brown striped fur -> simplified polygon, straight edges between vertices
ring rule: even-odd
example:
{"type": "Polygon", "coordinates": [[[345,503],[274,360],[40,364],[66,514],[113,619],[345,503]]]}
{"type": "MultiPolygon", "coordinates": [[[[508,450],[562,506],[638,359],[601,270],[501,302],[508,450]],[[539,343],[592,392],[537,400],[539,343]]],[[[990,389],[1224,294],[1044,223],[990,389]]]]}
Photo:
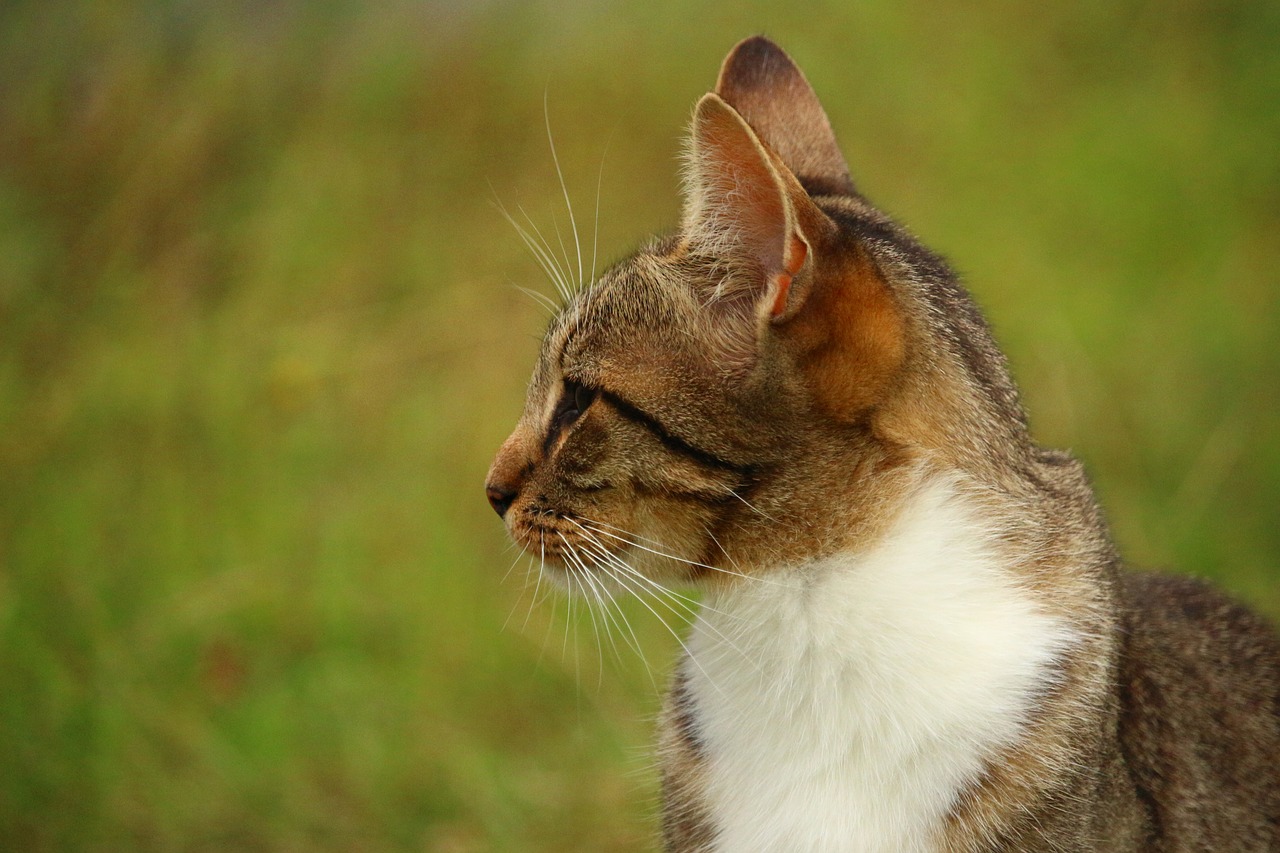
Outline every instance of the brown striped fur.
{"type": "MultiPolygon", "coordinates": [[[[1005,362],[976,307],[947,264],[857,193],[818,99],[791,60],[770,41],[755,37],[737,45],[693,118],[686,215],[680,231],[643,249],[573,296],[547,332],[521,421],[496,458],[486,487],[515,540],[577,587],[577,573],[626,590],[609,561],[624,560],[655,582],[718,587],[777,566],[860,549],[883,533],[921,470],[961,475],[1001,530],[1013,573],[1042,606],[1076,628],[1083,639],[1066,653],[1018,741],[988,761],[984,775],[958,794],[932,849],[951,851],[1258,851],[1280,851],[1280,641],[1264,621],[1197,582],[1123,572],[1086,477],[1074,458],[1035,445],[1005,362]]],[[[707,761],[683,668],[676,670],[660,732],[666,848],[683,853],[713,849],[717,829],[702,797],[707,761]]]]}

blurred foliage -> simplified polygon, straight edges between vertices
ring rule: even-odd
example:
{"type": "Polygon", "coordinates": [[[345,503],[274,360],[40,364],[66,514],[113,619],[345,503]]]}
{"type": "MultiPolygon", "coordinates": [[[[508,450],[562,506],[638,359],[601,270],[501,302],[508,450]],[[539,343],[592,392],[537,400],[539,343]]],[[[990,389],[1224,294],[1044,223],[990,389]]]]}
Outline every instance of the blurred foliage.
{"type": "Polygon", "coordinates": [[[645,744],[675,640],[648,612],[627,604],[649,664],[527,585],[479,488],[489,459],[516,416],[542,316],[513,284],[549,289],[492,202],[529,214],[549,234],[567,227],[544,130],[543,98],[587,241],[600,178],[599,253],[606,260],[679,215],[675,155],[691,104],[712,84],[722,54],[743,35],[767,31],[797,56],[824,100],[862,188],[959,263],[1009,351],[1043,441],[1072,447],[1089,462],[1121,543],[1133,560],[1211,576],[1273,615],[1279,614],[1280,398],[1280,6],[1272,2],[1087,2],[1058,9],[988,0],[944,8],[931,3],[647,3],[97,2],[5,3],[0,23],[0,850],[650,850],[655,788],[645,744]]]}

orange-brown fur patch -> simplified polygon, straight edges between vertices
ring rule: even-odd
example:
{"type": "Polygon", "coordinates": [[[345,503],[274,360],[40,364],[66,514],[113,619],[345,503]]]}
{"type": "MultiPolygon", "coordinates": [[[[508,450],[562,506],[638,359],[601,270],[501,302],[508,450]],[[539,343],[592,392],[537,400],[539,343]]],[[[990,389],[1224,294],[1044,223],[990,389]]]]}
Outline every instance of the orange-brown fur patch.
{"type": "Polygon", "coordinates": [[[904,323],[899,309],[877,270],[861,252],[847,250],[840,255],[824,257],[804,310],[794,318],[786,332],[798,356],[798,362],[813,396],[829,416],[841,422],[854,422],[882,398],[902,365],[905,352],[904,323]]]}

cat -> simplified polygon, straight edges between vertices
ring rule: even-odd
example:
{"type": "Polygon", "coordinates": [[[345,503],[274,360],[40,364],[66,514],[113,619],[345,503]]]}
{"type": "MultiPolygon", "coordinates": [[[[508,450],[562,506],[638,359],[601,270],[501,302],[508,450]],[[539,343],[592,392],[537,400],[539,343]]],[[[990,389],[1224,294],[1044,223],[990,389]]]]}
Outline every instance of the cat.
{"type": "Polygon", "coordinates": [[[754,36],[735,46],[691,121],[682,223],[572,295],[546,332],[522,417],[491,466],[485,492],[515,541],[572,586],[620,591],[684,584],[702,591],[703,604],[667,693],[659,734],[664,849],[680,853],[994,851],[1280,851],[1280,640],[1266,621],[1194,579],[1124,571],[1081,465],[1068,454],[1036,446],[1005,362],[983,318],[946,263],[858,193],[816,94],[792,60],[770,40],[754,36]]]}

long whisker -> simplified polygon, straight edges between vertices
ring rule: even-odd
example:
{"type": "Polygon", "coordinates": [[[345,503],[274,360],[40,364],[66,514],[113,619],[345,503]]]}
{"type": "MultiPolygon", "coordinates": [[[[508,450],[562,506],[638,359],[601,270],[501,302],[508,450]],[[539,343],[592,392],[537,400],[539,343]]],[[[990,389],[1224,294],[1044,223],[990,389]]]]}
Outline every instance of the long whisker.
{"type": "Polygon", "coordinates": [[[704,532],[718,548],[721,553],[737,571],[742,572],[741,568],[736,562],[728,551],[724,547],[719,540],[705,524],[703,527],[704,532]]]}
{"type": "MultiPolygon", "coordinates": [[[[767,578],[747,574],[690,560],[662,551],[648,547],[627,537],[613,533],[599,528],[596,532],[657,556],[700,568],[725,574],[740,577],[755,582],[776,585],[782,585],[767,578]]],[[[593,524],[601,523],[585,519],[593,524]]]]}
{"type": "Polygon", "coordinates": [[[541,243],[533,239],[533,234],[516,220],[502,201],[495,188],[490,183],[491,202],[507,222],[513,227],[548,275],[557,286],[558,291],[562,282],[567,284],[567,277],[551,253],[549,246],[537,230],[536,225],[520,205],[516,205],[538,236],[541,243]]]}
{"type": "MultiPolygon", "coordinates": [[[[569,575],[577,590],[576,595],[581,601],[580,613],[585,611],[591,624],[597,655],[597,691],[603,688],[603,671],[604,661],[603,648],[600,638],[599,628],[595,616],[588,590],[586,589],[581,573],[574,572],[569,575]]],[[[579,651],[577,632],[575,623],[574,641],[575,642],[575,658],[579,651]]],[[[581,614],[577,619],[581,622],[581,614]]]]}
{"type": "Polygon", "coordinates": [[[612,137],[611,133],[601,157],[601,161],[598,173],[593,234],[591,273],[591,282],[596,281],[596,270],[599,227],[599,217],[603,171],[608,150],[612,137]]]}
{"type": "MultiPolygon", "coordinates": [[[[624,629],[623,638],[642,662],[653,687],[657,691],[657,684],[652,670],[628,618],[619,603],[602,585],[602,593],[601,602],[607,615],[609,604],[612,604],[617,616],[612,619],[613,624],[621,633],[624,629]]],[[[607,564],[600,561],[600,555],[589,547],[583,549],[580,555],[588,558],[605,573],[608,578],[630,592],[630,589],[607,564]]]]}
{"type": "Polygon", "coordinates": [[[758,508],[748,501],[732,488],[726,487],[726,492],[733,497],[745,505],[749,509],[766,519],[773,522],[778,523],[774,518],[758,508]]]}
{"type": "Polygon", "coordinates": [[[622,659],[613,636],[613,630],[620,630],[620,625],[614,620],[608,604],[613,600],[607,590],[586,564],[587,559],[590,555],[579,552],[574,548],[573,552],[581,573],[580,579],[586,585],[590,586],[592,597],[600,608],[604,631],[604,635],[609,642],[616,662],[621,664],[622,659]]]}
{"type": "Polygon", "coordinates": [[[556,236],[561,255],[565,263],[565,268],[569,271],[568,275],[570,282],[570,286],[571,290],[577,289],[577,285],[572,279],[573,262],[569,256],[559,227],[557,218],[553,215],[552,220],[552,227],[554,235],[556,236]]]}
{"type": "MultiPolygon", "coordinates": [[[[495,198],[494,203],[500,213],[515,230],[522,241],[553,284],[563,299],[568,302],[571,296],[565,274],[547,248],[539,244],[532,234],[509,213],[501,202],[495,198]]],[[[541,234],[526,213],[525,214],[538,237],[545,244],[541,234]]]]}
{"type": "MultiPolygon", "coordinates": [[[[640,646],[639,641],[622,611],[618,605],[618,612],[630,635],[628,642],[635,651],[644,665],[651,684],[657,691],[657,683],[652,670],[640,646]]],[[[643,605],[647,607],[641,595],[643,591],[635,589],[622,577],[612,570],[606,567],[605,569],[611,580],[620,586],[643,605]]]]}
{"type": "Polygon", "coordinates": [[[534,290],[513,284],[516,289],[532,299],[542,308],[547,311],[553,316],[559,312],[559,306],[549,297],[544,294],[534,290]]]}
{"type": "MultiPolygon", "coordinates": [[[[683,651],[685,656],[693,662],[717,691],[722,692],[719,687],[702,666],[697,657],[694,656],[682,637],[665,619],[658,611],[651,606],[642,595],[635,594],[634,598],[656,618],[676,641],[683,651]]],[[[628,585],[619,578],[619,582],[626,588],[631,589],[628,585]]]]}
{"type": "MultiPolygon", "coordinates": [[[[573,595],[565,596],[567,610],[565,635],[562,644],[562,649],[561,653],[562,661],[566,656],[566,652],[568,643],[569,629],[570,625],[574,625],[575,647],[575,678],[578,672],[576,644],[576,623],[573,617],[575,599],[573,595]]],[[[572,583],[571,575],[570,577],[570,583],[572,583]]]]}
{"type": "Polygon", "coordinates": [[[522,632],[526,629],[534,608],[538,603],[540,591],[541,592],[545,566],[545,546],[540,546],[539,562],[535,586],[534,594],[526,614],[525,620],[522,626],[522,632]]]}
{"type": "MultiPolygon", "coordinates": [[[[638,582],[646,584],[657,592],[650,592],[642,587],[637,591],[614,572],[613,576],[619,583],[639,597],[641,592],[647,592],[676,616],[682,619],[698,618],[698,613],[682,601],[693,601],[673,592],[628,564],[616,555],[609,553],[604,547],[587,529],[583,528],[584,534],[588,536],[608,559],[610,563],[638,582]]],[[[703,627],[716,635],[733,650],[738,652],[749,664],[758,669],[756,664],[735,642],[704,618],[702,622],[703,627]]],[[[717,610],[703,603],[701,608],[731,619],[739,618],[717,610]]]]}
{"type": "Polygon", "coordinates": [[[571,227],[573,233],[578,264],[578,281],[580,287],[583,283],[583,274],[581,252],[572,206],[556,151],[552,135],[549,114],[548,93],[544,89],[544,116],[551,153],[565,200],[569,215],[571,227]]]}
{"type": "MultiPolygon", "coordinates": [[[[572,300],[574,290],[571,275],[568,268],[560,266],[560,260],[556,258],[549,242],[528,213],[522,206],[518,206],[519,211],[525,218],[533,232],[542,243],[542,252],[557,272],[557,287],[567,303],[572,300]]],[[[564,259],[568,263],[567,254],[564,259]]],[[[555,221],[553,216],[553,226],[555,226],[555,221]]]]}
{"type": "Polygon", "coordinates": [[[517,231],[525,245],[554,286],[557,292],[567,301],[567,286],[563,280],[563,275],[557,263],[551,256],[547,250],[538,243],[531,234],[512,217],[509,221],[517,231]]]}
{"type": "MultiPolygon", "coordinates": [[[[675,591],[642,574],[615,554],[609,551],[606,545],[593,534],[598,533],[604,534],[603,530],[594,530],[570,517],[566,519],[581,529],[585,535],[611,564],[639,578],[652,587],[659,593],[670,599],[683,609],[690,616],[696,616],[699,608],[719,613],[715,608],[705,603],[675,591]]],[[[724,613],[725,618],[736,618],[724,613]]]]}
{"type": "MultiPolygon", "coordinates": [[[[541,646],[537,663],[540,667],[546,651],[548,641],[555,623],[555,610],[553,606],[552,618],[548,619],[541,646]]],[[[538,587],[541,587],[545,572],[545,542],[540,544],[537,583],[538,587]]],[[[538,589],[535,589],[535,596],[526,615],[526,625],[534,609],[539,603],[536,594],[538,589]]],[[[565,634],[567,641],[568,629],[568,623],[566,622],[565,634]]],[[[562,647],[561,659],[564,660],[564,648],[562,647]]]]}
{"type": "MultiPolygon", "coordinates": [[[[522,557],[528,557],[530,564],[530,569],[532,569],[532,556],[522,551],[515,559],[503,577],[504,583],[511,572],[522,557]]],[[[513,604],[500,630],[505,632],[520,603],[520,597],[513,604]]],[[[528,577],[526,576],[523,583],[522,592],[527,592],[529,584],[528,577]]],[[[529,609],[532,612],[532,603],[529,609]]],[[[527,616],[525,624],[527,625],[527,616]]]]}
{"type": "Polygon", "coordinates": [[[579,573],[569,572],[568,576],[577,584],[584,601],[586,610],[590,618],[595,639],[598,656],[597,690],[601,688],[603,683],[603,670],[604,656],[599,627],[591,601],[594,596],[594,591],[589,592],[586,583],[589,573],[571,544],[562,532],[556,531],[566,548],[565,557],[579,569],[579,573]]]}
{"type": "Polygon", "coordinates": [[[522,557],[529,556],[523,550],[516,554],[516,555],[509,567],[501,578],[501,583],[505,583],[513,570],[522,557]]]}
{"type": "MultiPolygon", "coordinates": [[[[594,547],[614,566],[632,579],[631,584],[615,570],[611,574],[618,583],[630,592],[663,623],[669,632],[675,633],[662,617],[644,599],[645,593],[652,596],[656,602],[660,603],[675,616],[682,620],[697,619],[704,628],[718,637],[728,649],[736,652],[752,668],[760,671],[759,665],[751,658],[728,636],[680,600],[684,596],[679,596],[628,564],[617,555],[611,553],[586,528],[582,528],[584,533],[594,543],[594,547]],[[655,592],[645,588],[642,583],[652,587],[655,592]],[[668,601],[668,596],[676,597],[668,601]]],[[[738,618],[720,612],[704,604],[703,609],[712,611],[731,619],[738,618]]],[[[702,669],[701,665],[695,658],[695,663],[702,669]]],[[[682,647],[689,651],[682,641],[682,647]]]]}

